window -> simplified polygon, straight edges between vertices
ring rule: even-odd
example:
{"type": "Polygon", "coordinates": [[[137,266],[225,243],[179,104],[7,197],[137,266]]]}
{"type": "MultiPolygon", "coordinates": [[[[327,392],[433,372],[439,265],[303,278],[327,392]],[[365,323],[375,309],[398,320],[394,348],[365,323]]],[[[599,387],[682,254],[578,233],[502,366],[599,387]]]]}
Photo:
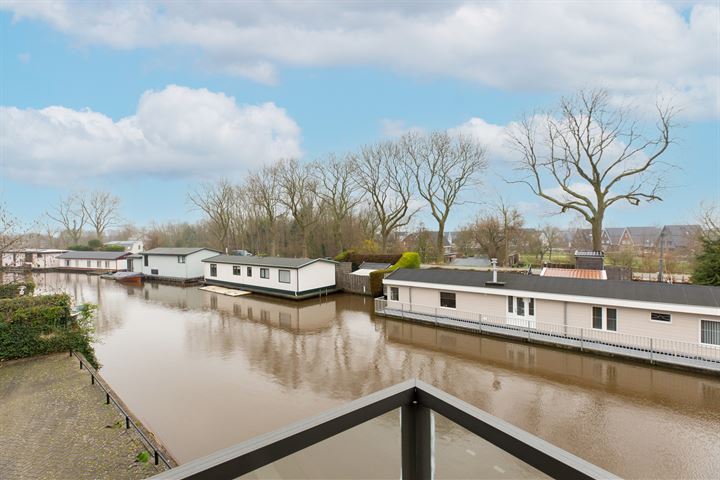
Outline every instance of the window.
{"type": "Polygon", "coordinates": [[[143,256],[144,260],[144,266],[149,266],[148,255],[145,255],[143,256]]]}
{"type": "Polygon", "coordinates": [[[70,260],[66,260],[65,263],[68,268],[70,265],[70,260]]]}
{"type": "Polygon", "coordinates": [[[509,313],[513,313],[513,309],[514,297],[512,296],[508,296],[508,311],[509,313]]]}
{"type": "Polygon", "coordinates": [[[452,292],[440,292],[440,306],[447,308],[456,308],[456,294],[452,292]]]}
{"type": "Polygon", "coordinates": [[[216,277],[217,275],[217,264],[210,264],[210,276],[212,277],[216,277]]]}
{"type": "Polygon", "coordinates": [[[278,273],[278,279],[280,283],[290,283],[290,278],[291,278],[289,270],[279,270],[278,273]]]}
{"type": "Polygon", "coordinates": [[[663,313],[651,312],[650,316],[651,320],[655,321],[666,322],[671,322],[671,314],[665,313],[663,313]]]}
{"type": "Polygon", "coordinates": [[[529,301],[528,310],[528,314],[529,316],[533,316],[535,315],[535,311],[534,298],[530,298],[529,301]]]}
{"type": "Polygon", "coordinates": [[[177,262],[183,264],[185,263],[185,257],[184,255],[180,255],[178,256],[177,257],[177,262]]]}
{"type": "Polygon", "coordinates": [[[87,267],[91,267],[91,262],[92,261],[88,260],[86,262],[87,267]]]}
{"type": "Polygon", "coordinates": [[[267,268],[260,268],[260,278],[265,279],[269,279],[269,269],[267,268]]]}
{"type": "Polygon", "coordinates": [[[525,314],[525,305],[524,298],[518,297],[516,297],[516,315],[519,316],[524,316],[525,314]]]}
{"type": "Polygon", "coordinates": [[[236,265],[234,266],[233,267],[233,275],[240,276],[241,274],[241,267],[236,265]]]}
{"type": "Polygon", "coordinates": [[[102,263],[99,259],[98,261],[96,261],[97,266],[99,269],[102,265],[102,263]]]}
{"type": "Polygon", "coordinates": [[[158,269],[151,269],[151,274],[154,275],[158,275],[158,269]]]}
{"type": "Polygon", "coordinates": [[[106,268],[110,268],[110,261],[105,261],[105,266],[106,268]]]}
{"type": "Polygon", "coordinates": [[[399,288],[397,287],[390,287],[390,300],[395,301],[399,301],[399,288]]]}
{"type": "Polygon", "coordinates": [[[610,331],[617,331],[617,310],[613,308],[606,308],[606,329],[610,331]]]}
{"type": "Polygon", "coordinates": [[[602,308],[600,307],[593,307],[592,312],[592,327],[595,329],[602,329],[602,308]]]}
{"type": "Polygon", "coordinates": [[[252,277],[252,267],[247,267],[247,275],[248,277],[252,277]]]}
{"type": "Polygon", "coordinates": [[[714,321],[705,320],[701,320],[701,343],[706,344],[712,345],[716,345],[720,346],[720,322],[714,321]]]}

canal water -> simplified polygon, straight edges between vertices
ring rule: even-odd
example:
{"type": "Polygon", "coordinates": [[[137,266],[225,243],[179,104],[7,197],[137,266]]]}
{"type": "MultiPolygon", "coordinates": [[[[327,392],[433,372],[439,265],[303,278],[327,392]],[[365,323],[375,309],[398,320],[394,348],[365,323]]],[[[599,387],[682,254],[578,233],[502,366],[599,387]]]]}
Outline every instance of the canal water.
{"type": "MultiPolygon", "coordinates": [[[[69,292],[79,302],[97,302],[96,349],[103,377],[182,463],[304,418],[410,378],[421,379],[620,476],[631,478],[718,478],[720,474],[720,379],[555,349],[429,327],[373,316],[372,299],[342,294],[296,303],[255,295],[231,298],[191,288],[152,284],[130,287],[91,275],[50,273],[34,275],[41,290],[69,292]]],[[[399,478],[399,413],[393,412],[251,474],[247,478],[399,478]]],[[[532,478],[539,474],[436,415],[436,478],[532,478]]]]}

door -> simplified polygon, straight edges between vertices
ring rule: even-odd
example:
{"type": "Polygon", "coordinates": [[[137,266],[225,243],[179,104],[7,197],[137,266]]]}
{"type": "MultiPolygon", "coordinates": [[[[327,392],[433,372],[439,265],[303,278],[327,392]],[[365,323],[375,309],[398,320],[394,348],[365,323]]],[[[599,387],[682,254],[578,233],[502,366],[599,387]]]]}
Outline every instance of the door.
{"type": "Polygon", "coordinates": [[[535,302],[534,298],[522,297],[508,297],[508,303],[507,324],[530,328],[536,328],[535,307],[535,302]]]}

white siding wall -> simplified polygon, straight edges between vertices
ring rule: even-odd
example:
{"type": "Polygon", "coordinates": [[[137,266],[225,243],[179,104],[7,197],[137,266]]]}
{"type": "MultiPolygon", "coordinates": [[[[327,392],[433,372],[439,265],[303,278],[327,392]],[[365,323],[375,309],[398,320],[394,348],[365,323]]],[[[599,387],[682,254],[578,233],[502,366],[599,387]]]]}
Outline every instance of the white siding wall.
{"type": "Polygon", "coordinates": [[[127,267],[127,263],[125,259],[113,260],[79,259],[72,259],[68,260],[64,259],[57,259],[58,264],[57,265],[58,268],[79,269],[94,270],[125,270],[127,267]],[[90,264],[88,267],[88,260],[90,264]]]}
{"type": "Polygon", "coordinates": [[[330,287],[335,285],[335,264],[324,261],[318,261],[299,269],[299,277],[298,292],[306,291],[321,288],[330,287]]]}
{"type": "MultiPolygon", "coordinates": [[[[666,313],[661,310],[654,310],[639,308],[618,307],[610,303],[599,302],[594,304],[535,299],[535,318],[537,322],[563,325],[566,321],[569,326],[592,329],[592,306],[617,308],[617,333],[666,339],[694,343],[699,343],[700,319],[720,321],[720,312],[716,315],[706,315],[683,313],[671,313],[671,323],[652,321],[650,317],[651,312],[666,313]]],[[[456,310],[480,313],[502,317],[506,316],[507,308],[507,295],[497,295],[461,292],[456,292],[456,310]]],[[[443,310],[440,306],[440,291],[453,291],[452,287],[442,290],[430,288],[399,286],[399,299],[397,303],[390,300],[390,285],[386,285],[386,293],[388,300],[388,306],[411,303],[414,311],[425,312],[438,308],[439,312],[443,310]]],[[[526,296],[531,297],[532,293],[528,292],[526,296]]]]}
{"type": "Polygon", "coordinates": [[[143,275],[185,279],[198,278],[203,278],[203,259],[217,255],[217,252],[206,250],[201,250],[194,253],[184,256],[185,263],[178,262],[178,255],[160,255],[146,254],[148,259],[148,265],[145,267],[144,258],[141,259],[142,271],[143,275]],[[157,273],[152,273],[153,270],[157,270],[157,273]]]}
{"type": "Polygon", "coordinates": [[[290,292],[297,292],[298,281],[297,280],[298,270],[294,269],[287,269],[272,267],[266,267],[217,263],[217,276],[213,278],[210,274],[210,262],[203,262],[204,268],[204,275],[206,279],[252,286],[285,291],[290,292]],[[290,283],[283,283],[279,282],[279,270],[290,270],[290,283]],[[269,271],[269,278],[265,279],[260,277],[260,268],[267,268],[269,271]],[[233,267],[240,267],[240,275],[233,275],[233,267]],[[252,268],[252,276],[248,278],[247,271],[248,266],[252,268]]]}

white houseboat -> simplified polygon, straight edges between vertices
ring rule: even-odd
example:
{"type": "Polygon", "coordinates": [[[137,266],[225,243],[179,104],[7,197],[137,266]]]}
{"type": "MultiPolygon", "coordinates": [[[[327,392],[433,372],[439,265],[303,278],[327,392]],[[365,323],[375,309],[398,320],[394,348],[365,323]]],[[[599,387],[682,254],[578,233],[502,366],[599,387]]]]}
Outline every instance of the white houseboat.
{"type": "Polygon", "coordinates": [[[535,276],[522,274],[434,269],[398,269],[383,280],[386,298],[376,300],[376,311],[382,314],[465,329],[581,348],[691,366],[710,367],[720,372],[720,287],[692,285],[535,276]]]}
{"type": "Polygon", "coordinates": [[[58,263],[57,268],[62,270],[79,271],[123,271],[127,269],[127,263],[126,259],[130,254],[126,252],[83,251],[68,251],[57,256],[58,263]]]}
{"type": "Polygon", "coordinates": [[[0,267],[11,268],[18,268],[38,270],[55,268],[59,266],[58,256],[68,250],[54,249],[29,248],[2,252],[0,259],[0,267]]]}
{"type": "Polygon", "coordinates": [[[213,285],[223,286],[288,298],[301,299],[336,291],[335,268],[337,262],[325,259],[238,256],[230,255],[217,255],[217,256],[203,260],[205,283],[213,285]]]}
{"type": "MultiPolygon", "coordinates": [[[[145,278],[185,282],[203,280],[203,260],[218,255],[218,251],[202,247],[184,247],[176,248],[160,247],[139,253],[142,257],[142,273],[145,278]]],[[[133,271],[138,271],[135,262],[139,259],[133,256],[133,271]]]]}

